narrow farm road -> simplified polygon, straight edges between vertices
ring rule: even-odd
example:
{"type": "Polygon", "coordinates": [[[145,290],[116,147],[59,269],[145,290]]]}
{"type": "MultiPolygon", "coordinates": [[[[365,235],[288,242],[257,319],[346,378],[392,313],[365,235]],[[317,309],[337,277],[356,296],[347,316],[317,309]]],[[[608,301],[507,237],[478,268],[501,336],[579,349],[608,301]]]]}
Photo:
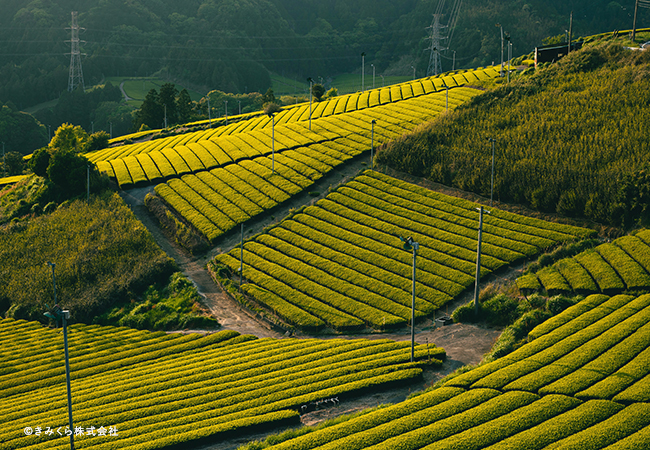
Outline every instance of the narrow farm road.
{"type": "Polygon", "coordinates": [[[205,266],[214,253],[209,253],[205,256],[198,258],[189,255],[167,238],[160,228],[157,222],[151,218],[144,203],[144,198],[146,194],[153,191],[153,186],[126,191],[121,191],[120,194],[136,216],[152,234],[156,242],[166,254],[175,260],[183,274],[194,283],[198,291],[204,298],[205,306],[209,308],[214,318],[218,320],[224,329],[234,330],[242,334],[252,334],[259,337],[279,337],[283,335],[259,322],[248,312],[228,296],[224,294],[221,290],[212,280],[205,266]]]}
{"type": "Polygon", "coordinates": [[[120,86],[119,87],[125,101],[133,100],[133,99],[129,97],[126,93],[124,89],[124,85],[125,81],[123,80],[120,84],[120,86]]]}

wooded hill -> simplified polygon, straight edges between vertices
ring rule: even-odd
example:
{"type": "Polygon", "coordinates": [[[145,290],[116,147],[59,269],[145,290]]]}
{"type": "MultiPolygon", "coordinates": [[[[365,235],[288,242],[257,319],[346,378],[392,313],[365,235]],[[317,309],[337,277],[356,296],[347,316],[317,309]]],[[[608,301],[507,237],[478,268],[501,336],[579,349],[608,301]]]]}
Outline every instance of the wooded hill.
{"type": "MultiPolygon", "coordinates": [[[[83,68],[86,84],[98,84],[105,75],[149,76],[163,69],[163,75],[181,82],[232,93],[265,92],[270,85],[269,70],[302,80],[361,70],[361,52],[366,52],[366,72],[373,63],[379,74],[389,69],[402,75],[410,74],[412,64],[423,77],[429,61],[427,31],[439,0],[356,0],[354,4],[341,0],[189,0],[184,2],[143,0],[121,1],[62,0],[54,2],[6,0],[0,10],[0,42],[2,46],[0,102],[12,101],[21,109],[58,97],[67,87],[69,62],[71,11],[78,11],[78,25],[86,30],[80,33],[83,68]]],[[[562,35],[569,26],[569,12],[574,11],[574,35],[588,35],[606,30],[629,29],[632,25],[632,6],[604,0],[576,0],[569,5],[562,1],[522,0],[492,1],[466,0],[463,4],[449,52],[443,55],[443,71],[452,69],[452,51],[456,51],[456,68],[484,66],[500,59],[500,30],[493,25],[500,23],[512,38],[514,55],[528,53],[547,36],[562,35]]],[[[638,25],[650,18],[642,9],[638,25]]]]}

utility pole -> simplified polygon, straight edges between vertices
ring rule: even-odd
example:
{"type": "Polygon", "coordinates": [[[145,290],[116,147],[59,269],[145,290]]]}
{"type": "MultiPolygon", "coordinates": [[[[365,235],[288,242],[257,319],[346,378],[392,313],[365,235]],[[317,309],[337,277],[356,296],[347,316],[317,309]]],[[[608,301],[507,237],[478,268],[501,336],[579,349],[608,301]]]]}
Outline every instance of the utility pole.
{"type": "Polygon", "coordinates": [[[507,77],[507,83],[509,83],[510,79],[510,66],[511,56],[512,44],[510,38],[510,34],[506,32],[506,38],[508,49],[508,58],[507,77]]]}
{"type": "Polygon", "coordinates": [[[272,121],[272,174],[274,174],[274,150],[275,146],[274,131],[274,119],[275,113],[273,113],[272,115],[271,113],[272,121]]]}
{"type": "Polygon", "coordinates": [[[568,37],[568,42],[567,55],[570,53],[571,49],[572,31],[573,11],[571,11],[570,18],[570,23],[568,37]]]}
{"type": "Polygon", "coordinates": [[[3,176],[6,177],[6,168],[5,151],[5,143],[4,141],[2,142],[3,148],[3,176]]]}
{"type": "Polygon", "coordinates": [[[211,128],[211,116],[210,99],[208,94],[207,99],[208,106],[209,124],[209,128],[211,128]]]}
{"type": "Polygon", "coordinates": [[[90,165],[87,165],[87,203],[89,203],[90,182],[90,165]]]}
{"type": "Polygon", "coordinates": [[[500,27],[501,41],[501,56],[500,73],[500,77],[504,76],[503,72],[504,56],[504,39],[503,26],[500,24],[496,24],[497,27],[500,27]]]}
{"type": "Polygon", "coordinates": [[[495,145],[496,139],[492,138],[488,138],[488,139],[492,144],[492,161],[491,182],[491,192],[490,203],[490,207],[492,207],[493,201],[493,196],[494,176],[494,171],[495,151],[495,145]]]}
{"type": "Polygon", "coordinates": [[[226,100],[224,101],[225,105],[225,125],[228,125],[228,114],[227,105],[228,101],[226,100]]]}
{"type": "Polygon", "coordinates": [[[85,93],[85,88],[81,60],[81,55],[79,47],[80,42],[86,42],[79,40],[79,31],[84,29],[79,27],[77,23],[77,11],[71,12],[72,20],[71,27],[66,29],[71,30],[71,40],[65,42],[71,42],[71,54],[69,73],[68,91],[71,92],[80,85],[85,93]]]}
{"type": "Polygon", "coordinates": [[[636,34],[636,30],[637,14],[638,10],[639,0],[636,0],[635,2],[635,6],[633,24],[631,40],[634,42],[635,40],[636,34]]]}
{"type": "Polygon", "coordinates": [[[241,226],[241,235],[240,254],[240,258],[239,279],[239,292],[241,292],[242,281],[243,271],[243,255],[244,233],[244,224],[242,221],[241,226]]]}
{"type": "Polygon", "coordinates": [[[485,211],[483,205],[479,208],[475,208],[479,211],[479,228],[478,233],[477,254],[476,269],[475,282],[474,305],[475,311],[475,315],[478,315],[478,310],[479,306],[478,304],[479,292],[480,270],[481,247],[482,241],[483,212],[490,214],[490,211],[485,211]]]}
{"type": "Polygon", "coordinates": [[[365,52],[363,52],[361,53],[362,59],[362,94],[365,90],[365,52]]]}
{"type": "Polygon", "coordinates": [[[311,128],[312,108],[312,92],[313,80],[310,76],[307,80],[310,84],[309,92],[310,98],[309,118],[309,129],[311,132],[311,128]]]}
{"type": "Polygon", "coordinates": [[[372,119],[371,124],[371,170],[374,170],[374,127],[376,123],[376,119],[372,119]]]}

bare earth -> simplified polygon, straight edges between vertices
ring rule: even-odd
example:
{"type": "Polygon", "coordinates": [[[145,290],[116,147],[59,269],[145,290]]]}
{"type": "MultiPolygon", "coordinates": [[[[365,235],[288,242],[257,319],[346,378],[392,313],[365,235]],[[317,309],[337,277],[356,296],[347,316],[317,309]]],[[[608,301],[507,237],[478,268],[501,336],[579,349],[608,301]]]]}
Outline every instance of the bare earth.
{"type": "MultiPolygon", "coordinates": [[[[299,334],[289,337],[257,319],[222,291],[212,280],[205,267],[207,262],[222,251],[228,251],[240,243],[239,227],[223,237],[218,247],[199,257],[190,256],[163,234],[155,220],[151,218],[143,202],[145,195],[153,190],[153,186],[122,192],[122,196],[138,218],[150,230],[155,240],[167,254],[175,260],[184,274],[195,284],[207,307],[223,328],[261,337],[286,338],[345,338],[392,339],[398,341],[410,341],[410,329],[390,334],[361,334],[348,336],[334,335],[310,336],[299,334]]],[[[437,326],[432,317],[416,325],[416,343],[433,345],[444,348],[448,356],[441,368],[425,370],[423,379],[415,383],[357,398],[341,399],[340,406],[314,411],[302,416],[301,421],[303,425],[313,425],[333,417],[388,403],[404,401],[410,393],[424,389],[463,365],[477,364],[490,349],[500,334],[501,330],[468,324],[457,324],[437,326]]],[[[316,201],[326,195],[328,188],[348,181],[367,167],[366,159],[357,158],[332,173],[308,190],[321,192],[320,197],[313,197],[306,193],[298,196],[287,203],[246,225],[245,230],[246,237],[256,234],[266,227],[278,222],[293,209],[316,201]]],[[[281,429],[199,447],[203,450],[231,450],[252,440],[263,439],[269,434],[281,431],[281,429]]],[[[456,307],[471,300],[473,296],[473,289],[438,313],[436,317],[451,313],[456,307]]],[[[509,269],[497,277],[493,276],[492,282],[504,282],[520,273],[521,267],[509,269]]],[[[471,199],[477,201],[486,200],[478,198],[471,199]]]]}

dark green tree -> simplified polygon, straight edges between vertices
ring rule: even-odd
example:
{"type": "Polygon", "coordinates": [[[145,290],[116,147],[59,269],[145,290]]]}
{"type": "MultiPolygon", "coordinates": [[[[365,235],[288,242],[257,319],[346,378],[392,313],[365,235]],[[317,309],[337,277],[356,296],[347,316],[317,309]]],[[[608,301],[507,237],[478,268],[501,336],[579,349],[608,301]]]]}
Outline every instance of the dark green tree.
{"type": "Polygon", "coordinates": [[[177,107],[179,123],[186,123],[191,120],[192,108],[192,101],[188,92],[186,89],[182,89],[178,96],[177,103],[177,107]]]}
{"type": "Polygon", "coordinates": [[[13,151],[5,153],[5,162],[7,173],[9,176],[15,175],[19,175],[23,173],[24,165],[23,155],[18,152],[13,151]]]}
{"type": "Polygon", "coordinates": [[[50,163],[51,155],[49,148],[44,147],[35,151],[32,156],[29,162],[28,166],[31,171],[37,175],[43,177],[47,177],[47,169],[50,163]]]}
{"type": "Polygon", "coordinates": [[[158,93],[155,89],[151,89],[147,94],[139,110],[136,114],[136,118],[133,124],[133,128],[136,130],[140,128],[142,124],[145,124],[152,129],[162,128],[160,127],[164,119],[164,112],[160,102],[158,93]]]}
{"type": "Polygon", "coordinates": [[[87,166],[91,165],[93,173],[93,179],[98,177],[96,167],[89,162],[88,159],[83,156],[70,151],[56,150],[52,155],[50,163],[47,169],[47,175],[49,180],[53,182],[56,187],[61,189],[66,196],[73,196],[81,194],[86,190],[87,170],[87,166]]]}
{"type": "Polygon", "coordinates": [[[49,146],[52,151],[57,150],[79,152],[84,151],[88,140],[88,136],[84,129],[80,126],[75,126],[65,123],[56,130],[55,134],[50,143],[49,146]]]}
{"type": "Polygon", "coordinates": [[[312,89],[311,90],[312,94],[316,101],[321,101],[323,96],[324,95],[326,91],[323,85],[318,83],[312,85],[312,89]]]}
{"type": "Polygon", "coordinates": [[[110,137],[108,133],[104,131],[100,131],[90,135],[86,143],[85,147],[85,151],[89,152],[106,148],[109,146],[109,139],[110,137]]]}
{"type": "Polygon", "coordinates": [[[275,103],[276,99],[273,91],[270,87],[263,96],[262,99],[263,104],[270,103],[275,103]]]}
{"type": "Polygon", "coordinates": [[[28,154],[40,147],[47,145],[47,129],[31,115],[23,112],[18,111],[14,104],[8,101],[5,105],[0,104],[0,133],[1,139],[5,144],[6,150],[17,151],[23,154],[28,154]]]}
{"type": "Polygon", "coordinates": [[[166,83],[161,86],[159,96],[159,101],[160,105],[163,110],[163,119],[166,115],[168,125],[170,125],[178,123],[177,100],[178,91],[173,83],[166,83]]]}

